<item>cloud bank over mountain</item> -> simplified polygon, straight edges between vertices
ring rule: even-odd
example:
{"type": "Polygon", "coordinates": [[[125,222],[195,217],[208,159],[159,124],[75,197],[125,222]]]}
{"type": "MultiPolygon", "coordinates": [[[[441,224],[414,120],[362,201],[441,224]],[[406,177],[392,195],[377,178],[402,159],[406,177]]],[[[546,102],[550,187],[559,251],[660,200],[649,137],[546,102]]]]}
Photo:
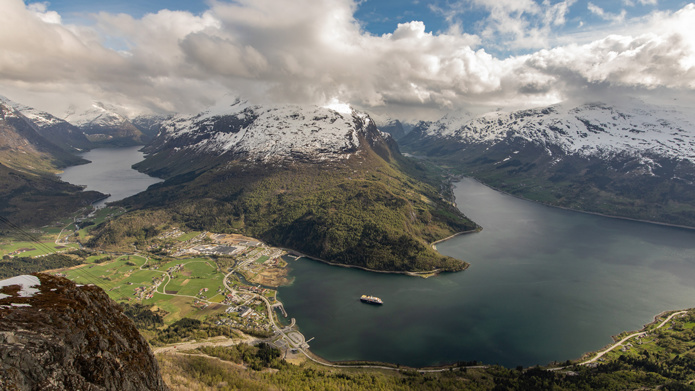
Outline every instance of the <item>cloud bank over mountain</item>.
{"type": "Polygon", "coordinates": [[[399,24],[393,32],[381,35],[368,33],[354,15],[359,5],[354,0],[299,0],[291,2],[267,0],[212,1],[204,13],[163,10],[136,18],[127,14],[98,13],[89,15],[89,23],[69,24],[45,3],[26,4],[21,0],[4,0],[0,5],[0,88],[8,97],[54,112],[95,99],[129,107],[134,113],[146,111],[172,111],[195,112],[231,92],[259,102],[323,104],[337,100],[368,110],[424,115],[447,110],[508,106],[521,107],[549,104],[564,100],[627,94],[690,97],[695,89],[695,37],[690,30],[695,23],[695,5],[689,4],[675,11],[654,11],[637,19],[625,20],[592,3],[581,5],[572,0],[553,2],[476,0],[470,3],[487,11],[477,34],[466,33],[458,17],[470,9],[440,9],[451,23],[447,31],[431,32],[419,20],[399,24]],[[562,33],[570,7],[588,7],[589,12],[611,21],[606,27],[583,34],[562,33]],[[526,48],[525,54],[496,55],[500,48],[526,48]]]}

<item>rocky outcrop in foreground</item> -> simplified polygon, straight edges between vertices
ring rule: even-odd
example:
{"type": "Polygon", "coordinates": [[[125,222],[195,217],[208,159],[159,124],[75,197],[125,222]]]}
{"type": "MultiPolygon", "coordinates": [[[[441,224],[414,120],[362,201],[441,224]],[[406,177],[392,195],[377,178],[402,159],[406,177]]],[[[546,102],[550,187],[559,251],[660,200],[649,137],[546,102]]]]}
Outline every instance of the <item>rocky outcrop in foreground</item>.
{"type": "Polygon", "coordinates": [[[66,279],[43,274],[21,276],[0,282],[0,390],[80,390],[84,391],[109,390],[168,390],[161,377],[158,365],[147,343],[121,309],[101,288],[91,285],[78,285],[66,279]]]}

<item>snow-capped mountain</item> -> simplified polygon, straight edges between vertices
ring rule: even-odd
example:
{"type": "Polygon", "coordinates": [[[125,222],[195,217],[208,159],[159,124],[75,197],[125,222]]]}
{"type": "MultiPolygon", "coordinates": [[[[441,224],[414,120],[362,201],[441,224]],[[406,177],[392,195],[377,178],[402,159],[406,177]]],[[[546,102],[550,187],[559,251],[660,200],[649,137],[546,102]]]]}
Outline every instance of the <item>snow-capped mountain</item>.
{"type": "Polygon", "coordinates": [[[59,169],[73,165],[89,162],[66,151],[67,147],[52,142],[40,132],[57,137],[56,131],[63,125],[75,128],[61,120],[54,121],[52,116],[16,103],[4,98],[0,102],[0,215],[21,226],[30,225],[44,225],[69,215],[99,199],[105,195],[92,191],[84,192],[81,187],[61,181],[55,174],[59,169]],[[40,127],[37,123],[45,125],[40,127]]]}
{"type": "Polygon", "coordinates": [[[232,103],[218,104],[194,116],[177,116],[161,124],[160,133],[146,149],[150,153],[172,150],[203,155],[226,156],[231,159],[270,163],[302,160],[315,162],[346,159],[361,152],[360,144],[366,141],[373,146],[379,143],[385,143],[385,135],[378,131],[368,115],[351,110],[340,112],[327,107],[286,105],[280,106],[260,106],[237,100],[232,103]]]}
{"type": "Polygon", "coordinates": [[[42,135],[42,131],[47,131],[51,136],[56,136],[56,132],[50,132],[58,125],[50,125],[45,128],[41,128],[31,119],[14,106],[23,107],[5,99],[0,103],[0,163],[17,170],[29,172],[52,172],[57,168],[86,162],[85,160],[73,155],[67,151],[68,147],[64,144],[58,145],[42,135]]]}
{"type": "Polygon", "coordinates": [[[384,116],[372,114],[370,116],[381,131],[390,134],[393,138],[397,140],[403,137],[409,133],[418,123],[412,123],[388,116],[384,116]]]}
{"type": "Polygon", "coordinates": [[[636,102],[627,102],[617,106],[599,103],[574,106],[563,104],[542,108],[510,112],[494,112],[479,116],[459,115],[445,117],[438,121],[420,124],[409,134],[398,141],[405,151],[442,160],[490,185],[516,195],[564,207],[627,217],[685,225],[695,226],[695,115],[682,109],[658,107],[636,102]]]}
{"type": "Polygon", "coordinates": [[[38,110],[33,108],[13,101],[5,97],[0,95],[0,101],[4,104],[12,107],[23,114],[26,117],[34,122],[37,126],[42,127],[46,127],[54,125],[63,123],[65,121],[49,113],[38,110]]]}
{"type": "Polygon", "coordinates": [[[120,145],[135,145],[144,143],[147,139],[138,128],[134,126],[123,112],[122,108],[100,102],[94,102],[91,106],[83,110],[79,110],[73,107],[65,114],[64,119],[82,130],[92,142],[120,145]]]}
{"type": "Polygon", "coordinates": [[[149,115],[140,115],[132,119],[131,123],[143,133],[147,138],[152,139],[158,134],[161,128],[162,123],[169,120],[174,116],[170,115],[162,115],[153,114],[149,115]]]}
{"type": "Polygon", "coordinates": [[[73,125],[49,113],[12,101],[5,97],[0,96],[0,102],[16,110],[29,120],[34,124],[38,133],[49,141],[69,152],[78,152],[92,147],[91,143],[80,129],[73,125]]]}
{"type": "Polygon", "coordinates": [[[695,115],[672,109],[666,109],[642,104],[619,107],[597,103],[573,107],[560,104],[544,108],[510,112],[495,112],[476,117],[466,114],[458,117],[449,115],[421,129],[423,137],[447,138],[468,144],[484,143],[490,146],[511,138],[517,138],[547,147],[557,147],[565,154],[572,155],[608,157],[618,154],[653,155],[695,161],[695,115]]]}
{"type": "Polygon", "coordinates": [[[64,119],[69,122],[79,127],[90,126],[99,126],[103,127],[112,126],[118,126],[123,122],[129,120],[126,116],[119,113],[119,108],[115,106],[106,104],[101,102],[94,102],[91,106],[83,110],[79,110],[72,106],[65,114],[64,119]]]}
{"type": "Polygon", "coordinates": [[[476,225],[467,219],[439,193],[439,187],[422,182],[412,174],[415,165],[404,161],[391,137],[381,132],[370,117],[343,104],[333,104],[326,107],[287,105],[260,106],[236,100],[216,105],[196,115],[175,117],[163,123],[156,138],[145,147],[146,158],[134,168],[167,180],[121,203],[130,208],[154,208],[166,210],[178,220],[204,230],[222,229],[246,234],[323,259],[380,270],[462,270],[467,264],[435,254],[428,243],[461,231],[475,229],[476,225]]]}

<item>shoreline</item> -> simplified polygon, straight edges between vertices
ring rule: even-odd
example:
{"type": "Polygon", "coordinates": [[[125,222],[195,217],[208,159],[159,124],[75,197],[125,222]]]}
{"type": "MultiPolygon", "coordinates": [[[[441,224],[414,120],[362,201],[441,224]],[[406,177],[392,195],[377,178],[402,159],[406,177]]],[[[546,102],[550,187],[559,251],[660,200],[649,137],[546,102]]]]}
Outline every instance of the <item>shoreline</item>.
{"type": "MultiPolygon", "coordinates": [[[[450,271],[443,271],[439,269],[435,269],[430,271],[415,272],[407,271],[398,271],[378,270],[356,265],[350,265],[337,263],[311,256],[305,254],[295,250],[284,248],[281,249],[294,253],[290,255],[296,254],[297,259],[301,258],[305,258],[320,262],[328,265],[346,268],[354,268],[370,272],[386,274],[398,274],[424,278],[438,275],[450,271]]],[[[458,271],[465,271],[470,267],[470,263],[461,260],[464,264],[464,268],[458,271]]],[[[444,239],[442,241],[450,238],[467,232],[460,232],[462,233],[455,234],[448,238],[444,239]]]]}
{"type": "MultiPolygon", "coordinates": [[[[637,336],[646,334],[650,332],[658,329],[665,325],[672,317],[682,314],[686,314],[694,308],[686,308],[688,309],[667,310],[655,315],[652,321],[646,324],[640,330],[624,331],[616,335],[611,336],[613,342],[606,345],[599,349],[584,353],[580,358],[573,360],[572,365],[588,365],[596,362],[604,355],[631,339],[637,336]]],[[[558,367],[556,368],[548,368],[548,370],[558,370],[566,367],[558,367]]]]}
{"type": "Polygon", "coordinates": [[[500,193],[522,200],[553,208],[574,212],[598,216],[614,219],[630,221],[650,224],[668,227],[691,230],[695,230],[695,227],[691,226],[675,224],[643,219],[633,218],[624,216],[604,214],[606,213],[595,212],[578,209],[542,202],[507,192],[484,182],[476,177],[465,175],[461,175],[452,177],[452,186],[464,178],[470,179],[491,189],[500,193]]]}
{"type": "Polygon", "coordinates": [[[484,227],[478,226],[478,228],[471,230],[458,232],[445,238],[438,240],[429,244],[435,251],[438,251],[436,247],[437,244],[447,241],[461,235],[468,234],[477,233],[482,231],[484,227]]]}

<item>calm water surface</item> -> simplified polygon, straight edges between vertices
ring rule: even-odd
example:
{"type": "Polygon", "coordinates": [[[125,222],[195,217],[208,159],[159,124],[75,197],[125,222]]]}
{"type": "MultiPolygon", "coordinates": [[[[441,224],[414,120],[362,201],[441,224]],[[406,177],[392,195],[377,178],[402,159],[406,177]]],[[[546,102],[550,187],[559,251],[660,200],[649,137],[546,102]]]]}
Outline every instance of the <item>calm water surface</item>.
{"type": "Polygon", "coordinates": [[[464,213],[484,227],[482,232],[457,237],[437,246],[440,252],[470,262],[471,266],[467,271],[427,279],[373,273],[331,266],[304,259],[291,262],[295,284],[280,289],[280,298],[307,338],[316,337],[310,344],[312,351],[330,360],[377,360],[415,366],[474,360],[507,366],[544,364],[576,358],[611,342],[610,336],[625,330],[637,330],[662,310],[695,307],[695,231],[577,213],[543,206],[499,193],[473,180],[464,179],[454,188],[457,202],[464,213]],[[386,303],[380,307],[361,304],[358,299],[362,293],[380,296],[386,303]]]}
{"type": "Polygon", "coordinates": [[[162,181],[161,179],[149,176],[132,169],[132,165],[143,160],[145,156],[139,150],[141,146],[132,147],[106,148],[94,149],[81,155],[84,158],[92,162],[88,164],[65,168],[64,173],[60,175],[61,179],[72,184],[87,185],[86,190],[95,190],[112,196],[93,205],[98,207],[102,206],[107,202],[117,201],[146,190],[148,186],[162,181]]]}

